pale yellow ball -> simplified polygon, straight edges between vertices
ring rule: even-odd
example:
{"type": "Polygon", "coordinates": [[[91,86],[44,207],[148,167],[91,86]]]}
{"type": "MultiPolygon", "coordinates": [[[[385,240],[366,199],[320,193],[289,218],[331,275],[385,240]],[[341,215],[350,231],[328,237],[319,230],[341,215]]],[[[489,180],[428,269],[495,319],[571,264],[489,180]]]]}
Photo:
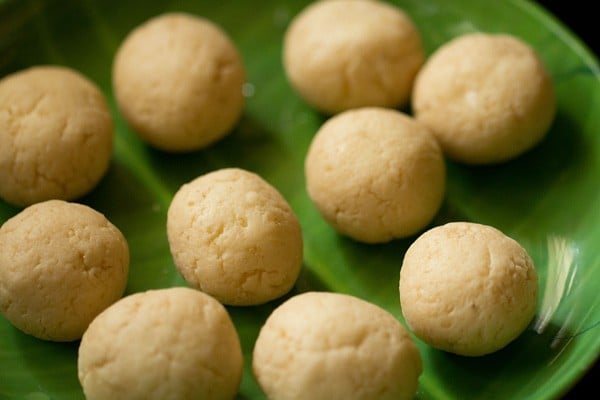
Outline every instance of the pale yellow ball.
{"type": "Polygon", "coordinates": [[[31,205],[5,222],[0,229],[0,312],[16,327],[26,333],[41,339],[53,341],[72,341],[80,338],[90,322],[102,311],[120,298],[125,290],[129,268],[129,253],[128,244],[121,231],[102,214],[86,205],[57,200],[49,200],[31,205]]]}
{"type": "Polygon", "coordinates": [[[47,65],[39,65],[19,71],[4,77],[0,82],[0,197],[9,203],[22,207],[51,199],[76,200],[94,189],[107,171],[111,161],[114,132],[112,115],[103,93],[95,83],[77,71],[66,67],[47,65]]]}
{"type": "Polygon", "coordinates": [[[392,400],[413,399],[418,385],[418,379],[422,372],[422,362],[419,350],[406,329],[392,314],[378,306],[351,295],[325,292],[309,292],[292,297],[275,309],[268,318],[260,331],[254,347],[252,365],[255,377],[268,398],[272,400],[348,400],[392,400]]]}
{"type": "Polygon", "coordinates": [[[381,243],[415,234],[426,227],[438,212],[445,195],[446,179],[445,161],[440,146],[431,132],[408,115],[392,109],[366,107],[346,111],[330,118],[318,130],[311,143],[305,159],[306,188],[309,196],[325,220],[340,233],[361,242],[372,243],[381,243]]]}
{"type": "Polygon", "coordinates": [[[238,168],[224,168],[200,176],[180,187],[174,196],[168,210],[167,223],[167,232],[170,249],[176,267],[186,281],[192,286],[213,296],[226,305],[256,305],[273,300],[287,293],[295,284],[301,269],[303,257],[303,242],[300,222],[287,201],[275,187],[255,173],[238,168]]]}
{"type": "Polygon", "coordinates": [[[556,101],[552,79],[542,60],[533,48],[523,40],[509,34],[491,34],[478,32],[459,36],[439,47],[430,57],[418,73],[412,95],[412,107],[416,119],[431,129],[438,139],[447,156],[456,161],[469,164],[491,164],[503,162],[516,158],[539,144],[547,134],[555,117],[556,101]]]}
{"type": "Polygon", "coordinates": [[[144,141],[161,150],[172,152],[188,152],[208,147],[231,132],[241,116],[244,106],[242,89],[245,79],[245,70],[241,56],[234,42],[219,25],[203,17],[181,12],[172,12],[156,16],[135,27],[124,39],[120,45],[113,61],[112,79],[115,96],[120,110],[131,127],[144,141]]]}
{"type": "Polygon", "coordinates": [[[470,222],[453,222],[430,229],[417,238],[406,252],[400,272],[399,289],[402,312],[409,327],[416,336],[435,348],[465,356],[479,356],[495,352],[506,346],[520,335],[532,320],[536,311],[538,291],[538,276],[532,259],[519,243],[494,227],[470,222]]]}
{"type": "Polygon", "coordinates": [[[283,47],[283,63],[286,75],[295,91],[307,102],[324,113],[333,114],[352,108],[368,106],[397,107],[405,105],[408,101],[416,73],[423,63],[425,56],[419,31],[407,13],[395,5],[381,1],[367,0],[330,0],[313,2],[293,18],[285,33],[283,47]]]}
{"type": "Polygon", "coordinates": [[[180,287],[175,287],[136,293],[123,298],[108,308],[92,321],[82,338],[78,353],[78,376],[87,400],[190,400],[194,399],[231,400],[235,398],[242,378],[243,358],[239,337],[227,310],[215,299],[195,289],[180,287]]]}

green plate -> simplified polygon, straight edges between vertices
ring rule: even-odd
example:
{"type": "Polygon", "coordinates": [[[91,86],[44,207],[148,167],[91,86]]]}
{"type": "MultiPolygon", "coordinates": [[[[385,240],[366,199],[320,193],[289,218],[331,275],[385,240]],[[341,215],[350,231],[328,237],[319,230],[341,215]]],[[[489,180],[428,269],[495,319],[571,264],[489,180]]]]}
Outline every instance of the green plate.
{"type": "MultiPolygon", "coordinates": [[[[291,18],[306,5],[307,1],[151,1],[57,1],[0,1],[0,76],[36,64],[62,64],[80,70],[103,89],[115,114],[116,132],[113,161],[106,176],[91,194],[79,200],[104,213],[125,234],[131,249],[131,269],[127,293],[185,284],[174,268],[166,238],[166,210],[179,185],[213,169],[235,165],[258,173],[280,190],[301,219],[305,244],[304,270],[290,295],[309,290],[324,290],[350,293],[380,305],[402,320],[398,292],[398,277],[403,254],[414,237],[382,245],[362,245],[337,235],[319,216],[304,188],[303,161],[310,140],[324,119],[294,93],[285,78],[281,64],[282,36],[291,18]],[[245,113],[238,127],[228,137],[207,150],[184,155],[165,154],[145,146],[126,125],[115,107],[110,83],[111,59],[124,36],[137,24],[160,13],[175,10],[196,13],[219,23],[238,45],[247,67],[250,90],[245,113]]],[[[419,399],[556,399],[577,382],[600,355],[600,184],[600,98],[600,70],[597,61],[578,39],[540,7],[527,1],[403,0],[399,2],[420,28],[428,53],[456,35],[470,31],[509,32],[526,40],[540,53],[554,80],[558,97],[558,113],[550,133],[541,145],[514,161],[493,167],[467,167],[448,162],[448,189],[445,203],[433,224],[454,220],[467,220],[493,225],[519,241],[531,253],[540,273],[540,300],[537,319],[516,341],[497,353],[479,358],[458,357],[418,344],[425,364],[417,395],[419,399]]],[[[76,368],[78,343],[54,343],[41,341],[19,332],[0,316],[0,399],[83,399],[76,368]]],[[[264,399],[250,369],[252,346],[265,319],[283,299],[262,306],[228,308],[241,336],[246,363],[239,399],[264,399]]],[[[0,223],[17,213],[19,209],[0,202],[0,223]]]]}

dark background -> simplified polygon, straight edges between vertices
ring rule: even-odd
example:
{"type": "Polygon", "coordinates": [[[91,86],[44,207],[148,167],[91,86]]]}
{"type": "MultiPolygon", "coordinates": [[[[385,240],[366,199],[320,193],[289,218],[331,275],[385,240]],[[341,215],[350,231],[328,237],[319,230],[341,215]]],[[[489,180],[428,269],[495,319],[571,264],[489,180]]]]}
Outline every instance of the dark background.
{"type": "Polygon", "coordinates": [[[592,1],[574,0],[543,1],[541,0],[536,2],[551,13],[565,25],[568,29],[582,40],[595,54],[597,58],[600,57],[600,36],[598,27],[599,23],[596,17],[596,11],[592,9],[596,3],[592,1]]]}
{"type": "MultiPolygon", "coordinates": [[[[591,9],[595,3],[590,1],[576,0],[540,1],[538,3],[558,19],[574,34],[579,37],[590,50],[595,54],[597,59],[600,57],[600,29],[598,29],[598,20],[594,17],[597,13],[591,9]]],[[[598,391],[600,376],[600,363],[597,361],[595,365],[573,389],[566,395],[565,400],[574,400],[598,398],[598,391]]]]}

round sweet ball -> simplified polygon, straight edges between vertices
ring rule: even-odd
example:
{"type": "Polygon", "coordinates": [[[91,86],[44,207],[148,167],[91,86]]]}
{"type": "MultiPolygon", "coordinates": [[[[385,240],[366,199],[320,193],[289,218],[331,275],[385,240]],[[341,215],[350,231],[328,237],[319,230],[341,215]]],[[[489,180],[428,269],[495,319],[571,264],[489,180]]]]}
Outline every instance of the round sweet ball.
{"type": "Polygon", "coordinates": [[[475,165],[500,163],[518,157],[541,142],[551,127],[556,111],[556,100],[551,77],[535,50],[519,38],[506,34],[470,33],[458,37],[444,44],[433,53],[418,73],[412,95],[412,105],[415,118],[430,128],[438,139],[448,157],[458,162],[475,165]]]}
{"type": "Polygon", "coordinates": [[[88,325],[98,314],[121,297],[126,287],[129,268],[129,250],[125,237],[104,215],[86,205],[58,200],[49,200],[29,206],[5,222],[0,229],[0,312],[18,329],[37,338],[52,341],[72,341],[80,339],[88,325]]]}
{"type": "Polygon", "coordinates": [[[466,356],[480,356],[494,352],[506,346],[524,331],[534,316],[536,310],[538,291],[538,278],[534,264],[527,252],[520,244],[497,229],[490,226],[467,222],[453,222],[430,229],[416,239],[406,252],[400,273],[399,289],[402,312],[409,327],[417,337],[433,347],[449,352],[466,356]]]}
{"type": "Polygon", "coordinates": [[[392,314],[378,306],[351,295],[325,292],[306,292],[290,298],[275,309],[268,318],[260,331],[254,347],[252,368],[258,383],[268,398],[273,400],[292,399],[353,399],[358,400],[413,399],[422,370],[422,362],[419,350],[406,329],[392,314]]]}
{"type": "Polygon", "coordinates": [[[411,117],[393,109],[369,107],[345,111],[327,120],[320,128],[312,140],[305,161],[305,172],[307,192],[325,220],[339,232],[358,241],[368,243],[381,243],[415,234],[426,226],[438,212],[445,194],[446,169],[442,151],[437,141],[430,131],[411,117]]]}
{"type": "Polygon", "coordinates": [[[183,185],[176,193],[168,209],[167,222],[167,234],[171,253],[176,267],[188,284],[213,296],[224,304],[244,306],[265,303],[286,294],[294,285],[299,275],[303,259],[303,243],[300,223],[293,210],[278,190],[257,174],[238,168],[224,168],[203,175],[183,185]]]}
{"type": "Polygon", "coordinates": [[[103,93],[94,83],[77,71],[66,67],[47,65],[40,65],[12,73],[0,80],[0,158],[0,197],[7,202],[20,207],[51,199],[74,200],[90,192],[106,173],[111,160],[114,131],[112,116],[103,93]]]}
{"type": "Polygon", "coordinates": [[[420,33],[410,17],[401,9],[389,3],[373,0],[332,0],[315,2],[309,5],[293,18],[285,33],[283,45],[283,64],[286,75],[293,88],[307,103],[326,114],[334,114],[348,109],[368,106],[399,107],[408,102],[415,76],[425,59],[420,33]]]}
{"type": "Polygon", "coordinates": [[[146,291],[128,295],[112,305],[94,319],[83,336],[78,351],[78,377],[87,400],[163,400],[214,399],[231,400],[235,398],[242,378],[243,358],[239,337],[228,312],[218,301],[206,294],[191,288],[174,287],[146,291]]]}
{"type": "Polygon", "coordinates": [[[240,55],[233,41],[222,28],[210,20],[189,13],[173,12],[155,16],[133,29],[124,39],[118,49],[113,61],[112,79],[114,92],[119,109],[130,126],[146,143],[160,150],[171,152],[189,152],[208,147],[231,132],[241,116],[244,106],[242,89],[245,79],[245,69],[240,55]]]}

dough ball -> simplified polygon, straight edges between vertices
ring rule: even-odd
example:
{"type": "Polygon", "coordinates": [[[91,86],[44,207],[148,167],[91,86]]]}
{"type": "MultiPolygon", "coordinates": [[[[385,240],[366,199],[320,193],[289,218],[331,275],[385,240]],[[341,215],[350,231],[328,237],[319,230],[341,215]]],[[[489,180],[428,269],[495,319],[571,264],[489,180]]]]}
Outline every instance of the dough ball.
{"type": "Polygon", "coordinates": [[[534,316],[536,310],[538,290],[538,277],[533,262],[524,248],[515,241],[493,227],[469,222],[453,222],[433,228],[420,236],[407,250],[401,269],[399,286],[402,311],[408,325],[415,335],[435,348],[466,356],[479,356],[494,352],[506,346],[524,331],[534,316]]]}
{"type": "Polygon", "coordinates": [[[331,118],[321,126],[310,145],[305,161],[306,182],[308,194],[326,221],[339,232],[361,242],[378,243],[409,236],[424,228],[433,218],[441,206],[445,192],[446,169],[442,151],[434,136],[424,127],[408,116],[398,111],[380,108],[362,108],[343,112],[331,118]]]}
{"type": "Polygon", "coordinates": [[[259,176],[251,172],[236,168],[226,168],[205,174],[182,186],[175,195],[168,210],[167,231],[170,248],[177,269],[190,285],[215,297],[224,304],[235,305],[255,305],[267,302],[286,294],[295,283],[300,271],[303,259],[303,243],[300,223],[293,211],[279,192],[259,176]]]}
{"type": "Polygon", "coordinates": [[[382,308],[350,295],[324,292],[308,292],[290,298],[273,311],[260,331],[253,352],[253,372],[260,386],[270,400],[297,399],[321,399],[389,400],[413,399],[422,369],[422,360],[418,349],[408,332],[394,316],[382,308]]]}
{"type": "Polygon", "coordinates": [[[187,152],[207,147],[222,138],[231,131],[239,119],[244,107],[242,88],[245,78],[245,70],[236,46],[224,31],[214,23],[201,17],[184,13],[166,13],[152,18],[134,29],[127,35],[117,51],[113,63],[113,86],[118,106],[131,127],[144,141],[161,150],[172,152],[187,152]]]}
{"type": "Polygon", "coordinates": [[[69,68],[56,66],[36,66],[5,76],[0,83],[0,197],[7,202],[20,207],[51,199],[74,200],[90,192],[106,173],[111,160],[114,131],[112,116],[103,94],[96,85],[78,72],[69,68]]]}
{"type": "Polygon", "coordinates": [[[334,114],[348,109],[367,106],[398,107],[408,102],[415,76],[425,59],[420,34],[408,15],[398,7],[381,1],[349,0],[315,1],[295,16],[285,33],[283,48],[283,63],[286,74],[293,88],[310,104],[326,114],[334,114]]]}
{"type": "Polygon", "coordinates": [[[129,251],[127,242],[122,234],[104,215],[85,205],[58,200],[50,200],[29,206],[5,222],[0,229],[0,311],[14,326],[26,333],[41,339],[55,341],[71,341],[79,339],[94,317],[121,297],[126,287],[129,268],[129,251]]]}
{"type": "Polygon", "coordinates": [[[515,158],[538,144],[546,135],[554,119],[556,102],[552,81],[541,60],[530,46],[518,38],[505,34],[472,33],[455,38],[442,46],[432,54],[417,76],[412,96],[413,111],[416,119],[430,128],[438,139],[448,157],[467,164],[489,164],[502,162],[515,158]]]}
{"type": "Polygon", "coordinates": [[[136,293],[123,298],[108,308],[92,321],[81,340],[78,356],[78,376],[87,400],[126,400],[233,399],[238,391],[242,376],[243,358],[239,338],[231,319],[225,308],[211,296],[191,288],[176,287],[136,293]]]}

